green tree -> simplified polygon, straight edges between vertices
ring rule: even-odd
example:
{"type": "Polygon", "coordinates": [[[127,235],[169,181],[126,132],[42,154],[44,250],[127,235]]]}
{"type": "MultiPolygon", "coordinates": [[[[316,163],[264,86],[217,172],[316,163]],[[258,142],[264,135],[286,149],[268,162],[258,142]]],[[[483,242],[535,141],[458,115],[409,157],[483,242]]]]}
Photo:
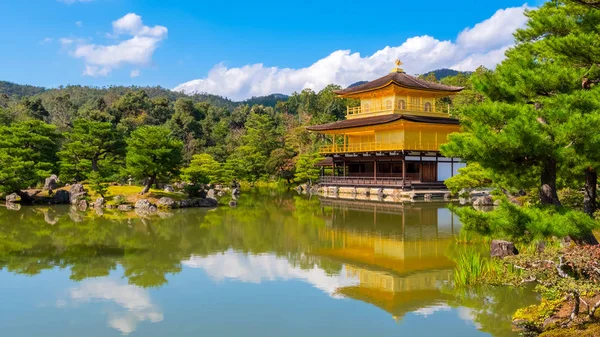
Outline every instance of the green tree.
{"type": "Polygon", "coordinates": [[[89,186],[91,190],[98,194],[103,198],[105,198],[107,194],[108,190],[108,186],[109,185],[104,182],[102,177],[98,172],[94,171],[89,174],[88,180],[89,178],[89,186]]]}
{"type": "Polygon", "coordinates": [[[209,154],[198,154],[193,156],[191,161],[188,167],[182,169],[182,179],[193,184],[222,183],[224,174],[222,164],[218,162],[209,154]]]}
{"type": "Polygon", "coordinates": [[[13,193],[19,194],[25,203],[29,201],[27,195],[20,191],[35,185],[52,172],[56,160],[55,155],[57,148],[58,136],[55,131],[55,127],[38,120],[31,120],[12,124],[8,126],[0,126],[0,171],[0,193],[6,194],[13,193]]]}
{"type": "Polygon", "coordinates": [[[318,153],[315,152],[299,155],[296,164],[296,180],[299,182],[307,182],[311,184],[319,178],[320,170],[316,165],[316,164],[323,159],[318,153]]]}
{"type": "Polygon", "coordinates": [[[85,178],[89,171],[98,172],[102,169],[106,172],[110,170],[104,164],[117,162],[123,157],[124,144],[122,136],[111,123],[105,122],[90,121],[83,119],[74,120],[72,131],[66,134],[66,141],[58,155],[60,159],[61,174],[79,181],[85,178]]]}
{"type": "Polygon", "coordinates": [[[148,192],[152,185],[156,183],[158,179],[165,179],[177,174],[177,170],[182,160],[182,153],[183,143],[172,136],[168,128],[161,126],[143,126],[131,133],[130,137],[127,141],[127,149],[126,162],[127,170],[133,177],[146,179],[144,187],[141,193],[144,194],[148,192]]]}

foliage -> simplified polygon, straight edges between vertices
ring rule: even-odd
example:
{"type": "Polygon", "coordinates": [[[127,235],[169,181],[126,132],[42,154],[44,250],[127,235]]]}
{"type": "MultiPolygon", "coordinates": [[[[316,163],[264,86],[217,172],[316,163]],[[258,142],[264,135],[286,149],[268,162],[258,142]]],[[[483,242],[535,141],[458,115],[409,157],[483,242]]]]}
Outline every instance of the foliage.
{"type": "Polygon", "coordinates": [[[299,182],[307,182],[311,183],[319,178],[319,167],[314,166],[323,158],[317,153],[308,153],[306,154],[300,155],[296,163],[296,180],[299,182]]]}
{"type": "Polygon", "coordinates": [[[594,229],[598,226],[594,220],[582,212],[559,207],[548,206],[544,207],[521,207],[503,199],[497,208],[489,212],[480,212],[470,208],[457,208],[456,210],[462,220],[464,229],[474,231],[485,236],[526,243],[551,237],[563,238],[568,236],[577,239],[583,239],[594,229]]]}
{"type": "Polygon", "coordinates": [[[476,162],[468,164],[466,167],[458,169],[459,174],[447,179],[444,183],[452,193],[457,193],[464,188],[469,190],[482,187],[490,187],[492,182],[491,176],[488,170],[482,168],[480,164],[476,162]]]}
{"type": "Polygon", "coordinates": [[[145,192],[159,179],[167,179],[177,174],[177,169],[181,162],[182,142],[174,138],[171,134],[168,128],[161,126],[143,126],[133,132],[127,142],[127,153],[126,158],[127,172],[136,178],[147,179],[146,184],[145,192]]]}
{"type": "Polygon", "coordinates": [[[0,193],[6,194],[16,192],[31,186],[34,186],[44,178],[48,176],[52,171],[56,162],[55,156],[58,142],[58,136],[55,131],[55,127],[36,120],[15,123],[9,126],[0,126],[0,171],[0,193]]]}
{"type": "Polygon", "coordinates": [[[193,156],[190,165],[182,170],[181,179],[194,185],[200,184],[217,183],[221,183],[225,182],[225,172],[221,163],[217,162],[210,154],[199,154],[193,156]]]}
{"type": "Polygon", "coordinates": [[[104,182],[101,176],[98,172],[94,171],[92,171],[89,175],[88,180],[89,184],[89,188],[95,193],[99,195],[103,198],[107,197],[108,188],[108,184],[104,182]]]}

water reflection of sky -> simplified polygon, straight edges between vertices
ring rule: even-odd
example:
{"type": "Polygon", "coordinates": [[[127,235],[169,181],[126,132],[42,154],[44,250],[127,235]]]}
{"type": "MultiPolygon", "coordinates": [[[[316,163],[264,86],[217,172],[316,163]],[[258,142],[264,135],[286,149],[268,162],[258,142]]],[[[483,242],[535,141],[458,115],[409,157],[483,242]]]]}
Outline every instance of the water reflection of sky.
{"type": "Polygon", "coordinates": [[[157,289],[145,289],[127,284],[120,268],[109,276],[85,280],[79,283],[69,280],[69,271],[57,269],[45,271],[34,277],[22,276],[0,271],[0,295],[3,299],[0,309],[0,324],[4,336],[84,336],[88,337],[128,335],[135,336],[303,336],[363,336],[367,334],[421,336],[478,336],[486,334],[477,331],[466,308],[453,309],[443,304],[423,307],[396,323],[389,314],[369,304],[349,299],[331,299],[336,287],[355,285],[357,280],[345,277],[344,270],[338,275],[328,275],[317,267],[305,270],[290,265],[286,259],[269,255],[249,256],[232,252],[201,258],[194,257],[183,263],[189,267],[169,279],[169,284],[157,289]]]}

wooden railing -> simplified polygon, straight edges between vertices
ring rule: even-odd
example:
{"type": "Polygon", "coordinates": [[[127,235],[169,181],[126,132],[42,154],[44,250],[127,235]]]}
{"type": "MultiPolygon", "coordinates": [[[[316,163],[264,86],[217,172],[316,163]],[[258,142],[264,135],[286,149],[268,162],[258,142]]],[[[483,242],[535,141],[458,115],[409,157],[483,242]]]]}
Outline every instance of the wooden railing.
{"type": "Polygon", "coordinates": [[[411,186],[411,182],[408,178],[406,181],[401,177],[355,177],[349,176],[345,177],[333,176],[321,176],[319,182],[326,185],[353,186],[361,186],[384,187],[388,186],[391,187],[400,187],[402,188],[411,186]]]}
{"type": "Polygon", "coordinates": [[[420,142],[397,142],[393,143],[377,142],[362,143],[340,144],[334,144],[321,147],[320,152],[324,154],[341,153],[377,152],[382,151],[397,151],[408,150],[431,151],[438,151],[440,146],[446,142],[430,141],[420,142]]]}
{"type": "Polygon", "coordinates": [[[395,105],[397,106],[392,105],[392,106],[384,104],[373,104],[368,106],[368,108],[365,106],[351,107],[347,107],[347,116],[352,117],[359,114],[364,115],[372,113],[387,112],[396,112],[400,113],[405,112],[419,112],[440,113],[449,114],[451,110],[451,106],[448,104],[441,106],[437,106],[437,107],[433,104],[408,104],[408,103],[401,106],[395,105]]]}

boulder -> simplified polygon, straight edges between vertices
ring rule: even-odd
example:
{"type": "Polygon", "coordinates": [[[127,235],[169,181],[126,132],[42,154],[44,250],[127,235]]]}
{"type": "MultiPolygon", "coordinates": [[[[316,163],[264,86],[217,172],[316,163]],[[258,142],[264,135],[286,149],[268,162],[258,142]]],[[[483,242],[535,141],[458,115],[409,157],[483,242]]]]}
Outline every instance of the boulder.
{"type": "Polygon", "coordinates": [[[487,195],[483,196],[476,197],[474,201],[473,202],[473,206],[492,206],[494,205],[494,201],[492,197],[493,196],[487,195]]]}
{"type": "Polygon", "coordinates": [[[130,211],[134,208],[131,205],[125,204],[124,205],[120,205],[116,208],[120,211],[130,211]]]}
{"type": "Polygon", "coordinates": [[[174,189],[173,186],[170,185],[166,185],[163,190],[165,191],[163,192],[167,192],[171,193],[176,191],[174,189]]]}
{"type": "Polygon", "coordinates": [[[69,191],[70,199],[71,204],[76,205],[78,204],[79,200],[86,197],[88,193],[84,191],[83,185],[79,184],[75,184],[73,185],[72,185],[69,191]]]}
{"type": "Polygon", "coordinates": [[[206,195],[206,198],[215,199],[216,199],[216,194],[214,189],[209,189],[206,195]]]}
{"type": "Polygon", "coordinates": [[[10,194],[5,197],[6,203],[15,203],[19,201],[20,201],[20,197],[15,193],[11,193],[13,194],[10,194]]]}
{"type": "Polygon", "coordinates": [[[51,175],[51,176],[45,179],[45,181],[43,189],[46,190],[53,190],[58,188],[58,177],[55,175],[51,175]]]}
{"type": "Polygon", "coordinates": [[[137,201],[134,207],[137,209],[146,210],[150,209],[150,207],[155,206],[151,204],[148,200],[144,199],[140,199],[142,200],[137,201]]]}
{"type": "Polygon", "coordinates": [[[70,195],[68,191],[64,190],[59,190],[52,196],[52,200],[54,204],[69,204],[70,202],[70,195]]]}
{"type": "Polygon", "coordinates": [[[98,197],[95,202],[94,205],[95,208],[103,208],[105,203],[105,199],[102,197],[98,197]]]}
{"type": "Polygon", "coordinates": [[[501,240],[492,240],[490,250],[491,257],[497,257],[502,258],[506,256],[511,256],[520,254],[519,253],[513,242],[501,240]]]}
{"type": "Polygon", "coordinates": [[[117,208],[117,206],[113,204],[107,204],[106,207],[106,209],[113,209],[117,208]]]}
{"type": "Polygon", "coordinates": [[[88,207],[88,204],[86,200],[84,199],[83,199],[79,201],[77,205],[79,210],[82,211],[86,211],[88,207]]]}
{"type": "Polygon", "coordinates": [[[171,198],[165,197],[161,197],[156,205],[160,208],[175,208],[177,205],[175,201],[171,198]]]}

